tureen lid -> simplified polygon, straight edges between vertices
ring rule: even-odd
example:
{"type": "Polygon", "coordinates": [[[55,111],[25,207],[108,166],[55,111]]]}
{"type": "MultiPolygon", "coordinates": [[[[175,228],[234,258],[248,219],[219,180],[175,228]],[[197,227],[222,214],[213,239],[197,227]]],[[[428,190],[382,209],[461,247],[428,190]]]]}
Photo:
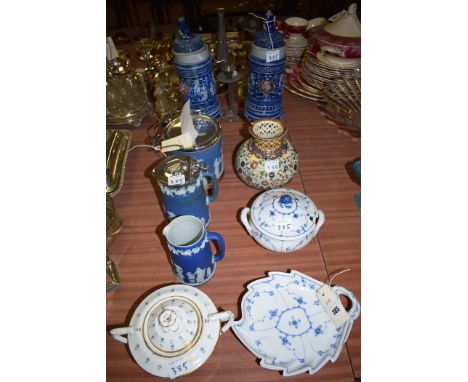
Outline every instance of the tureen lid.
{"type": "Polygon", "coordinates": [[[199,367],[206,361],[213,351],[220,334],[220,320],[209,320],[209,315],[217,312],[215,305],[206,294],[194,287],[176,284],[164,287],[152,293],[142,301],[131,318],[130,327],[134,330],[128,334],[128,345],[133,357],[140,366],[151,374],[167,378],[172,378],[190,373],[199,367]]]}
{"type": "MultiPolygon", "coordinates": [[[[195,141],[193,148],[189,150],[183,150],[186,151],[199,151],[208,147],[217,142],[217,141],[221,136],[221,127],[214,119],[207,115],[201,113],[191,112],[194,127],[199,133],[195,141]]],[[[164,138],[167,139],[173,138],[181,135],[181,121],[179,116],[171,121],[166,127],[164,131],[164,138]]]]}
{"type": "Polygon", "coordinates": [[[343,11],[341,17],[336,21],[325,25],[324,28],[325,31],[333,35],[345,37],[361,37],[361,25],[356,13],[357,9],[357,5],[354,3],[349,6],[348,10],[343,11]]]}
{"type": "Polygon", "coordinates": [[[311,199],[305,195],[295,190],[284,188],[279,188],[266,191],[256,198],[251,209],[251,219],[258,229],[262,231],[269,236],[285,239],[294,239],[304,236],[315,227],[318,217],[318,211],[315,205],[311,199]]]}
{"type": "Polygon", "coordinates": [[[158,166],[153,169],[153,175],[157,180],[158,182],[171,187],[178,187],[186,185],[198,179],[202,167],[198,161],[192,157],[181,155],[175,155],[168,157],[158,164],[158,166]]]}

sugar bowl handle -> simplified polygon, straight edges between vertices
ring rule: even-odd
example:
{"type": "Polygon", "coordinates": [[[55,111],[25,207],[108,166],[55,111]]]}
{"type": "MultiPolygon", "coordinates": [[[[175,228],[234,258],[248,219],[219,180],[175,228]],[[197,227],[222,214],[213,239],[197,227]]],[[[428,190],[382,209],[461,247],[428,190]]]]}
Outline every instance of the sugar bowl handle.
{"type": "Polygon", "coordinates": [[[129,334],[133,334],[133,327],[124,327],[120,328],[117,328],[110,330],[110,333],[113,338],[120,342],[127,344],[128,342],[127,338],[123,336],[129,334]]]}
{"type": "Polygon", "coordinates": [[[242,209],[240,216],[241,221],[244,226],[249,234],[250,235],[252,236],[251,228],[250,224],[248,220],[248,215],[250,211],[250,208],[246,207],[242,209]]]}
{"type": "Polygon", "coordinates": [[[221,332],[224,333],[231,327],[233,322],[234,322],[234,316],[232,312],[230,311],[224,311],[222,312],[212,313],[208,315],[208,319],[211,320],[219,320],[222,322],[226,322],[221,328],[221,332]]]}
{"type": "Polygon", "coordinates": [[[320,210],[318,210],[318,217],[316,223],[314,234],[314,236],[316,235],[321,227],[325,221],[325,217],[324,213],[320,210]]]}

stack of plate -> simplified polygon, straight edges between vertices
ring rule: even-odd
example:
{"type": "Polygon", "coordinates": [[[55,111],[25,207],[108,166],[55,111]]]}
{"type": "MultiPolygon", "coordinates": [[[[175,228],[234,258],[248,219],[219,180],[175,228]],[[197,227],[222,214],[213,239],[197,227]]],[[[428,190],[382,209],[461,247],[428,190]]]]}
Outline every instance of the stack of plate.
{"type": "Polygon", "coordinates": [[[329,82],[336,78],[350,78],[357,75],[360,79],[361,44],[360,37],[360,23],[356,14],[356,4],[352,4],[348,9],[341,12],[335,18],[333,22],[319,26],[312,35],[311,44],[307,47],[300,64],[293,67],[293,72],[286,77],[286,88],[299,95],[321,101],[325,101],[324,89],[329,82]]]}
{"type": "Polygon", "coordinates": [[[292,67],[300,62],[305,49],[308,45],[308,41],[303,34],[297,33],[289,33],[285,39],[286,67],[286,72],[292,72],[292,67]]]}

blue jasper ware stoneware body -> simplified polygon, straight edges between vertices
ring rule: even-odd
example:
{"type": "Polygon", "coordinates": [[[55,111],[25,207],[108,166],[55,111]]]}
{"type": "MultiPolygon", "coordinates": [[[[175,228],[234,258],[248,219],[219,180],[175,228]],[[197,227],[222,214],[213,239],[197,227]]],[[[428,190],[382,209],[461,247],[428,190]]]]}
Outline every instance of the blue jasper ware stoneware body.
{"type": "Polygon", "coordinates": [[[167,222],[178,216],[185,215],[192,215],[197,217],[207,226],[210,220],[209,204],[216,199],[218,188],[217,179],[210,174],[206,173],[201,165],[192,157],[181,155],[177,155],[166,158],[158,166],[153,169],[153,176],[156,180],[162,195],[163,209],[167,222]],[[206,179],[211,180],[213,188],[210,196],[206,194],[205,187],[206,179]]]}
{"type": "Polygon", "coordinates": [[[223,259],[225,250],[223,237],[219,234],[215,232],[208,232],[202,221],[194,216],[185,215],[176,218],[169,223],[163,230],[163,234],[166,238],[175,277],[182,283],[190,285],[200,285],[206,283],[212,276],[216,268],[216,262],[223,259]],[[219,244],[220,250],[218,254],[213,254],[209,241],[215,241],[219,244]]]}
{"type": "Polygon", "coordinates": [[[190,99],[192,110],[199,110],[215,119],[221,117],[221,108],[216,93],[216,85],[213,72],[210,53],[207,45],[201,39],[198,35],[192,33],[184,18],[178,19],[179,35],[174,41],[173,50],[175,67],[179,77],[180,85],[180,91],[184,102],[190,99]]]}
{"type": "MultiPolygon", "coordinates": [[[[199,134],[195,141],[194,147],[190,149],[177,150],[168,152],[168,155],[179,155],[181,154],[193,157],[200,163],[208,166],[207,172],[219,180],[224,171],[222,146],[223,142],[222,134],[222,130],[219,124],[214,119],[207,115],[194,112],[192,114],[192,120],[195,128],[199,134]]],[[[181,134],[181,122],[180,117],[176,117],[166,127],[164,131],[164,138],[168,139],[176,137],[181,134]]]]}
{"type": "Polygon", "coordinates": [[[250,121],[261,118],[270,117],[281,119],[283,115],[282,99],[283,81],[283,75],[286,61],[285,46],[283,35],[277,31],[274,22],[274,17],[271,11],[267,11],[264,29],[256,34],[249,57],[248,91],[247,98],[245,102],[245,116],[250,121]]]}
{"type": "Polygon", "coordinates": [[[314,373],[321,369],[328,361],[336,361],[350,333],[354,320],[360,315],[360,305],[353,293],[341,286],[334,286],[330,289],[336,296],[345,295],[351,302],[351,307],[348,311],[348,320],[338,327],[333,322],[318,298],[317,291],[322,287],[323,283],[297,271],[293,270],[289,273],[279,272],[269,272],[268,277],[253,281],[247,286],[248,290],[241,302],[242,318],[238,321],[234,322],[232,328],[235,334],[250,351],[257,357],[261,359],[260,365],[265,368],[282,371],[284,376],[296,375],[305,372],[314,373]]]}

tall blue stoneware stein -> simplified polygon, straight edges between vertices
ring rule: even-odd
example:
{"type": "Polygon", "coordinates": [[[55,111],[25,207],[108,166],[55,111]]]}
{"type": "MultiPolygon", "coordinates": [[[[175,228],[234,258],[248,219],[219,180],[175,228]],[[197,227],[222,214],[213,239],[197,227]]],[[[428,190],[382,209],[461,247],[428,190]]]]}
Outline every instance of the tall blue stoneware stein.
{"type": "Polygon", "coordinates": [[[283,81],[283,75],[286,61],[285,46],[283,35],[277,31],[274,22],[274,16],[269,9],[266,14],[266,21],[264,21],[264,29],[256,34],[254,39],[249,57],[248,90],[245,105],[245,116],[249,121],[269,117],[281,119],[283,115],[282,99],[283,81]]]}
{"type": "Polygon", "coordinates": [[[222,111],[216,93],[216,85],[212,67],[210,52],[206,43],[202,41],[200,37],[191,31],[184,18],[178,18],[179,36],[175,38],[173,46],[174,61],[180,84],[179,88],[184,102],[190,99],[192,110],[198,110],[214,118],[220,118],[222,111]]]}
{"type": "MultiPolygon", "coordinates": [[[[196,139],[192,149],[182,149],[173,151],[166,153],[169,155],[179,155],[181,154],[193,157],[201,164],[206,164],[208,167],[206,171],[219,180],[224,171],[222,147],[223,139],[222,134],[222,130],[218,122],[209,116],[198,112],[191,112],[194,127],[199,134],[196,139]]],[[[181,135],[181,122],[180,117],[176,117],[164,128],[164,139],[170,139],[181,135]]]]}
{"type": "Polygon", "coordinates": [[[187,215],[174,218],[163,230],[163,234],[166,238],[171,260],[173,272],[176,278],[182,283],[190,285],[200,285],[205,283],[211,278],[215,271],[217,262],[223,259],[225,250],[224,241],[222,236],[215,232],[208,232],[202,221],[194,216],[187,215]],[[213,254],[209,241],[214,241],[218,242],[220,249],[219,253],[213,254]]]}
{"type": "Polygon", "coordinates": [[[192,157],[181,155],[177,155],[166,158],[153,169],[152,174],[157,182],[162,196],[163,210],[168,222],[177,216],[186,215],[193,215],[200,219],[205,225],[209,225],[210,217],[209,204],[216,199],[218,191],[218,186],[217,179],[205,171],[206,167],[202,165],[192,157]],[[210,179],[213,186],[210,195],[206,195],[205,186],[210,179]]]}

